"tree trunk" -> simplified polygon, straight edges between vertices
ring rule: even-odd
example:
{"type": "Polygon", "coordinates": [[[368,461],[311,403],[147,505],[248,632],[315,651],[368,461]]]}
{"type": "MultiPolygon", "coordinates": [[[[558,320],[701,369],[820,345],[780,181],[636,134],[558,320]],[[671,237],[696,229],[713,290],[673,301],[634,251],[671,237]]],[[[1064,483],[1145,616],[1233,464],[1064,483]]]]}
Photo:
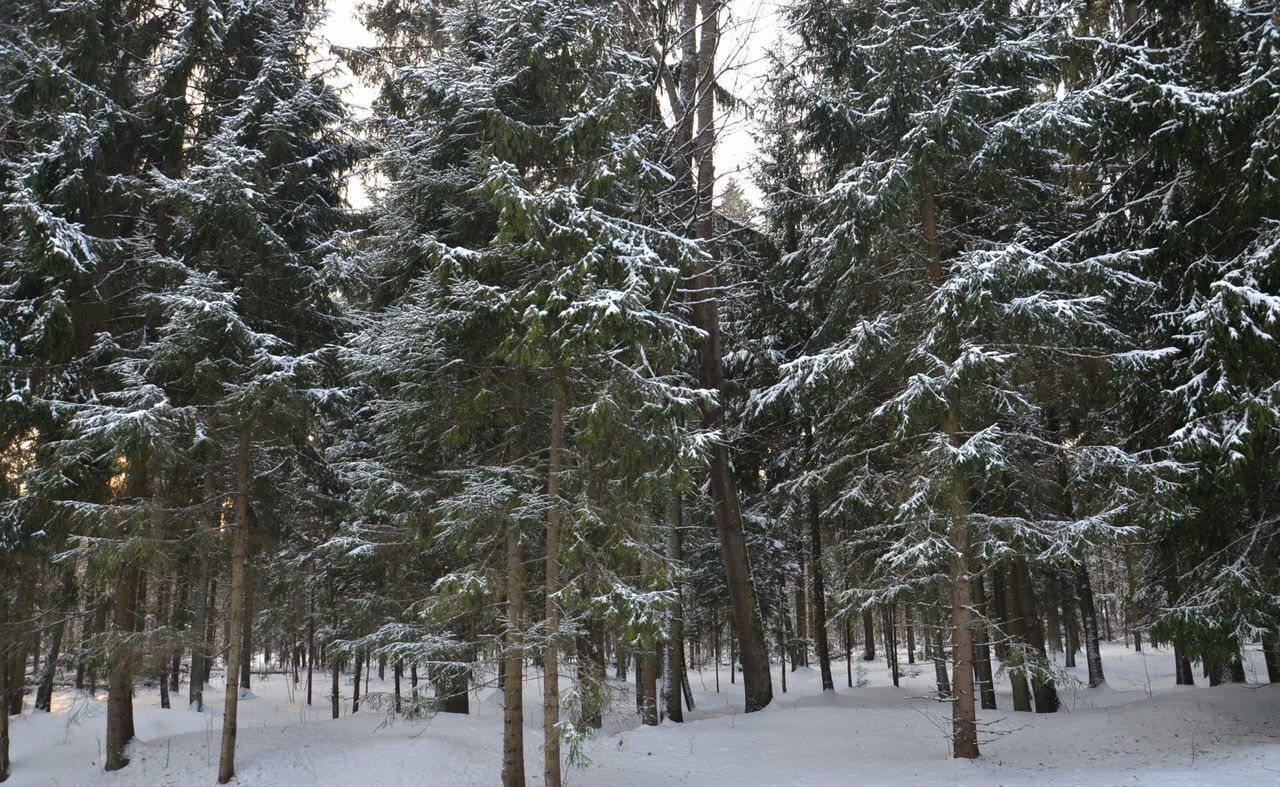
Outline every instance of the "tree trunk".
{"type": "Polygon", "coordinates": [[[402,707],[402,692],[401,688],[402,668],[402,660],[396,660],[393,665],[394,703],[394,709],[397,714],[401,713],[402,707]]]}
{"type": "Polygon", "coordinates": [[[882,630],[887,666],[890,672],[893,685],[898,688],[900,677],[898,667],[898,661],[895,619],[895,605],[890,604],[882,607],[882,630]]]}
{"type": "Polygon", "coordinates": [[[1060,704],[1055,685],[1048,673],[1049,663],[1045,651],[1045,643],[1035,598],[1034,590],[1029,569],[1024,558],[1018,557],[1013,564],[1017,578],[1019,594],[1019,608],[1022,614],[1027,645],[1034,669],[1031,680],[1037,713],[1052,713],[1058,710],[1060,704]]]}
{"type": "MultiPolygon", "coordinates": [[[[714,87],[719,29],[719,13],[722,0],[699,0],[702,16],[697,76],[697,134],[693,151],[697,166],[696,211],[696,237],[703,242],[705,254],[699,258],[697,272],[692,283],[694,323],[707,334],[698,347],[698,376],[701,387],[719,392],[724,390],[719,303],[714,265],[715,214],[713,209],[715,172],[714,149],[716,140],[714,87]]],[[[709,476],[722,555],[743,668],[746,712],[762,710],[773,698],[768,653],[744,533],[736,483],[732,473],[728,445],[718,440],[711,451],[709,476]]],[[[706,409],[704,423],[709,430],[720,430],[724,419],[722,406],[717,404],[706,409]]]]}
{"type": "Polygon", "coordinates": [[[123,640],[136,630],[136,602],[141,573],[134,564],[129,563],[123,568],[117,589],[112,626],[114,635],[108,680],[108,694],[105,771],[120,770],[130,762],[124,751],[135,735],[132,707],[133,679],[133,654],[123,640]]]}
{"type": "Polygon", "coordinates": [[[978,686],[981,707],[985,710],[997,709],[994,687],[990,638],[991,629],[987,622],[990,618],[985,587],[985,580],[982,574],[974,577],[971,586],[971,593],[979,618],[975,623],[975,675],[978,686]]]}
{"type": "Polygon", "coordinates": [[[314,603],[314,587],[309,591],[309,600],[307,626],[307,636],[308,640],[306,656],[307,662],[306,701],[307,706],[312,706],[313,694],[315,636],[314,603]]]}
{"type": "Polygon", "coordinates": [[[329,656],[331,671],[331,712],[333,720],[340,718],[340,674],[341,660],[330,649],[329,656]]]}
{"type": "MultiPolygon", "coordinates": [[[[667,670],[665,701],[667,718],[676,723],[683,722],[682,699],[685,654],[684,647],[684,614],[681,582],[677,578],[672,589],[677,599],[670,618],[670,634],[666,650],[667,670]]],[[[668,558],[674,566],[681,567],[683,563],[682,524],[682,506],[679,494],[673,494],[670,508],[668,538],[668,558]]]]}
{"type": "Polygon", "coordinates": [[[561,787],[561,751],[559,723],[560,702],[559,693],[559,647],[560,609],[558,601],[560,564],[560,508],[559,499],[561,462],[565,444],[564,431],[564,393],[557,380],[552,396],[551,437],[547,489],[547,510],[545,587],[545,618],[547,626],[547,639],[544,656],[543,711],[544,751],[544,782],[547,787],[561,787]]]}
{"type": "Polygon", "coordinates": [[[903,607],[903,627],[905,631],[906,645],[909,665],[914,664],[916,660],[916,645],[913,614],[913,605],[909,603],[905,603],[903,607]]]}
{"type": "Polygon", "coordinates": [[[522,701],[524,646],[523,627],[524,588],[523,551],[520,536],[513,523],[509,523],[506,538],[507,565],[506,570],[507,624],[508,628],[505,658],[504,713],[504,729],[502,782],[504,787],[523,787],[525,782],[523,731],[523,706],[522,701]]]}
{"type": "MultiPolygon", "coordinates": [[[[363,652],[356,650],[353,657],[355,667],[354,672],[352,706],[352,714],[358,712],[361,693],[361,680],[363,661],[363,652]]],[[[437,687],[437,693],[439,693],[441,680],[437,674],[435,680],[437,687]]]]}
{"type": "Polygon", "coordinates": [[[241,655],[239,667],[239,687],[245,690],[251,690],[251,674],[253,647],[252,634],[254,611],[256,576],[252,564],[246,563],[245,570],[244,610],[242,625],[241,655]]]}
{"type": "Polygon", "coordinates": [[[827,616],[825,602],[825,581],[822,560],[822,547],[821,532],[818,508],[815,495],[811,491],[808,497],[809,509],[809,526],[810,566],[813,601],[812,605],[814,622],[813,630],[815,641],[816,657],[819,663],[822,691],[834,691],[834,685],[830,662],[831,658],[827,629],[827,616]]]}
{"type": "Polygon", "coordinates": [[[1025,662],[1027,649],[1025,644],[1027,640],[1023,618],[1024,613],[1019,600],[1017,576],[1013,566],[1009,564],[1003,568],[1003,587],[1005,602],[1004,632],[1006,659],[1009,670],[1014,712],[1032,712],[1031,698],[1025,662]]]}
{"type": "Polygon", "coordinates": [[[875,647],[874,624],[871,609],[864,609],[862,614],[863,626],[864,651],[863,658],[864,661],[870,662],[875,660],[875,647]]]}
{"type": "Polygon", "coordinates": [[[1089,675],[1089,687],[1098,687],[1105,683],[1100,651],[1098,624],[1093,595],[1087,568],[1082,560],[1076,567],[1075,571],[1077,588],[1085,635],[1085,644],[1089,675]]]}
{"type": "Polygon", "coordinates": [[[805,556],[807,550],[801,549],[799,557],[799,574],[796,579],[792,594],[795,611],[794,626],[794,634],[792,638],[790,651],[792,663],[791,670],[809,666],[808,651],[808,631],[807,624],[809,613],[807,607],[807,587],[808,573],[805,556]]]}
{"type": "Polygon", "coordinates": [[[1055,579],[1058,586],[1062,607],[1062,620],[1064,631],[1064,666],[1072,668],[1076,667],[1076,655],[1080,647],[1078,631],[1075,599],[1076,593],[1066,579],[1059,574],[1055,574],[1055,579]]]}
{"type": "MultiPolygon", "coordinates": [[[[10,774],[10,746],[9,715],[6,708],[0,708],[0,782],[6,781],[10,774]]],[[[11,641],[9,629],[9,621],[8,596],[6,592],[0,592],[0,641],[7,642],[11,641]]],[[[7,692],[7,677],[3,662],[4,653],[0,651],[0,698],[5,697],[7,692]]]]}
{"type": "Polygon", "coordinates": [[[72,564],[63,570],[62,583],[56,619],[51,629],[44,666],[39,675],[35,709],[50,712],[55,677],[67,620],[76,604],[77,590],[75,568],[72,564]]]}
{"type": "MultiPolygon", "coordinates": [[[[140,629],[138,602],[144,576],[134,558],[127,560],[121,572],[112,623],[114,639],[110,662],[104,770],[112,771],[121,769],[130,763],[124,751],[135,735],[132,702],[134,661],[133,642],[124,642],[140,629]]],[[[146,454],[133,457],[127,483],[129,498],[136,502],[145,500],[148,488],[148,464],[146,454]]]]}
{"type": "Polygon", "coordinates": [[[660,722],[657,685],[658,675],[657,643],[645,643],[642,651],[637,653],[637,675],[640,688],[641,703],[640,707],[642,723],[648,726],[656,726],[660,722]]]}
{"type": "Polygon", "coordinates": [[[245,644],[244,631],[246,618],[247,586],[246,576],[250,520],[249,515],[249,502],[251,471],[250,437],[248,429],[243,429],[239,441],[236,497],[234,506],[235,528],[231,570],[229,606],[229,631],[224,712],[218,783],[225,784],[234,776],[238,702],[240,693],[238,676],[245,644]]]}

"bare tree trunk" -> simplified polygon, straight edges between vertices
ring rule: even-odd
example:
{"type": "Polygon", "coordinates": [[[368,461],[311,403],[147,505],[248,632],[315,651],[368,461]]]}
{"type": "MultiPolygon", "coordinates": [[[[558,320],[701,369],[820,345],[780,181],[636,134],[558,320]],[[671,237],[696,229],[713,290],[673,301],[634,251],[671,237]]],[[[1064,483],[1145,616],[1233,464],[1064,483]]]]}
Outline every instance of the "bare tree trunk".
{"type": "Polygon", "coordinates": [[[1045,645],[1035,598],[1030,572],[1025,559],[1020,557],[1014,561],[1014,568],[1018,583],[1019,602],[1029,654],[1035,668],[1031,680],[1037,714],[1056,712],[1059,708],[1059,700],[1054,683],[1048,674],[1048,661],[1045,651],[1045,645]]]}
{"type": "Polygon", "coordinates": [[[136,602],[140,576],[138,568],[130,562],[122,571],[116,594],[116,600],[112,626],[115,639],[108,678],[108,696],[105,770],[112,771],[121,769],[130,763],[124,751],[135,735],[132,707],[133,679],[133,656],[130,645],[121,642],[136,630],[136,602]]]}
{"type": "Polygon", "coordinates": [[[48,650],[43,668],[39,675],[35,709],[50,712],[55,677],[67,620],[76,604],[77,590],[75,568],[73,564],[64,569],[62,576],[62,584],[56,619],[51,629],[48,650]]]}
{"type": "Polygon", "coordinates": [[[564,393],[558,380],[552,393],[551,436],[547,490],[548,501],[546,538],[545,595],[545,618],[547,626],[547,639],[544,656],[543,713],[544,749],[544,782],[547,787],[561,787],[561,749],[559,723],[560,709],[559,686],[559,632],[561,616],[558,597],[560,565],[560,492],[562,455],[565,446],[564,427],[564,393]]]}
{"type": "Polygon", "coordinates": [[[660,723],[657,683],[658,677],[658,658],[656,642],[645,642],[642,651],[637,651],[637,677],[640,689],[640,712],[643,725],[655,726],[660,723]]]}
{"type": "MultiPolygon", "coordinates": [[[[105,761],[104,768],[108,771],[118,770],[130,763],[124,751],[135,735],[132,701],[133,688],[134,642],[124,642],[140,629],[138,600],[143,581],[142,571],[134,558],[127,561],[121,572],[112,624],[115,641],[112,646],[109,677],[105,761]]],[[[135,501],[145,500],[148,488],[148,464],[146,454],[133,457],[128,478],[128,496],[135,501]]]]}
{"type": "Polygon", "coordinates": [[[1082,559],[1075,570],[1077,589],[1085,635],[1085,641],[1090,687],[1097,687],[1106,683],[1101,658],[1098,625],[1091,585],[1087,569],[1082,559]]]}
{"type": "MultiPolygon", "coordinates": [[[[11,773],[10,754],[9,716],[7,707],[0,707],[0,782],[6,781],[11,773]]],[[[0,642],[7,643],[12,641],[9,630],[9,613],[8,594],[0,590],[0,642]]],[[[7,671],[3,665],[7,655],[4,650],[7,645],[0,648],[0,698],[5,697],[7,692],[7,671]]]]}
{"type": "Polygon", "coordinates": [[[249,502],[251,471],[250,437],[248,430],[242,427],[239,443],[237,467],[237,484],[235,504],[235,529],[231,570],[229,606],[229,630],[224,713],[218,783],[225,784],[234,776],[238,702],[240,693],[238,676],[243,653],[247,589],[246,577],[249,533],[249,502]]]}
{"type": "Polygon", "coordinates": [[[874,620],[872,616],[872,612],[868,609],[864,609],[862,614],[863,626],[864,649],[863,660],[869,662],[875,660],[875,649],[874,620]]]}
{"type": "Polygon", "coordinates": [[[1010,681],[1012,690],[1014,710],[1018,712],[1032,712],[1030,691],[1026,672],[1025,657],[1025,645],[1026,639],[1022,617],[1024,612],[1021,608],[1017,588],[1017,578],[1012,566],[1005,566],[1002,570],[1003,579],[1001,583],[1005,601],[1005,613],[1002,627],[1005,641],[1006,662],[1009,666],[1010,681]]]}
{"type": "Polygon", "coordinates": [[[823,691],[835,691],[830,662],[831,657],[827,629],[827,618],[825,602],[825,581],[822,563],[822,545],[818,506],[812,491],[809,495],[809,534],[811,582],[813,595],[813,610],[816,657],[819,663],[823,691]]]}
{"type": "Polygon", "coordinates": [[[314,587],[309,592],[309,602],[307,624],[307,636],[308,640],[306,656],[307,662],[306,704],[311,707],[313,698],[314,657],[315,641],[314,598],[314,587]]]}
{"type": "Polygon", "coordinates": [[[990,619],[986,594],[984,577],[980,575],[974,577],[972,584],[972,594],[975,608],[981,618],[975,625],[975,631],[979,636],[975,646],[975,669],[982,709],[993,710],[997,708],[994,688],[990,641],[991,628],[985,621],[990,619]]]}
{"type": "MultiPolygon", "coordinates": [[[[697,75],[697,135],[692,148],[697,166],[696,210],[696,237],[704,243],[705,256],[700,257],[692,286],[694,323],[707,334],[698,347],[698,377],[702,387],[721,392],[724,387],[718,292],[712,257],[715,234],[713,202],[715,183],[714,149],[716,140],[714,87],[719,30],[719,13],[723,0],[699,0],[701,27],[697,75]]],[[[710,458],[710,484],[730,598],[743,668],[746,713],[761,710],[772,701],[772,687],[767,647],[745,539],[736,483],[732,473],[728,445],[717,441],[710,458]]],[[[723,408],[718,404],[705,411],[706,428],[717,430],[723,425],[723,408]]]]}
{"type": "MultiPolygon", "coordinates": [[[[353,657],[355,667],[354,672],[352,703],[352,714],[358,712],[361,693],[361,686],[360,684],[364,659],[364,655],[360,650],[356,650],[353,657]]],[[[437,689],[439,689],[441,681],[437,675],[436,681],[437,689]]]]}
{"type": "Polygon", "coordinates": [[[524,597],[523,547],[514,524],[509,524],[506,538],[507,564],[506,568],[508,629],[505,659],[504,712],[504,732],[502,782],[504,787],[523,787],[525,783],[522,696],[524,661],[523,619],[524,597]]]}
{"type": "Polygon", "coordinates": [[[256,576],[252,564],[246,563],[245,570],[244,610],[242,624],[241,657],[239,667],[239,687],[245,690],[251,690],[251,672],[253,648],[252,634],[254,611],[256,576]]]}
{"type": "Polygon", "coordinates": [[[808,573],[805,556],[808,550],[802,548],[799,552],[799,571],[793,591],[793,601],[795,609],[794,628],[794,635],[791,639],[791,646],[790,650],[792,662],[791,670],[809,666],[808,653],[808,626],[807,591],[808,573]]]}
{"type": "MultiPolygon", "coordinates": [[[[681,703],[682,688],[684,683],[684,616],[682,586],[677,578],[673,590],[676,596],[676,603],[670,617],[670,635],[666,649],[667,661],[667,675],[665,699],[667,717],[675,723],[683,722],[683,713],[681,703]]],[[[680,496],[673,493],[670,508],[668,538],[668,559],[678,567],[683,563],[682,524],[682,508],[680,496]]]]}

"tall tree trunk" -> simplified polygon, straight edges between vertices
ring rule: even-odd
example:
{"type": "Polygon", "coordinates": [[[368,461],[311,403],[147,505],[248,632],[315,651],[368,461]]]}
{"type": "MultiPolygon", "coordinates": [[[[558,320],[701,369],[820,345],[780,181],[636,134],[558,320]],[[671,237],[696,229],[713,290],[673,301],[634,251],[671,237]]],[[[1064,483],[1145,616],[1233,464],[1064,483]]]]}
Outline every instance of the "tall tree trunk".
{"type": "Polygon", "coordinates": [[[1013,565],[1007,565],[1002,567],[1005,615],[1003,623],[1006,657],[1006,663],[1009,667],[1010,681],[1012,690],[1013,708],[1016,712],[1029,712],[1033,710],[1025,660],[1027,654],[1025,626],[1018,590],[1018,581],[1013,565]]]}
{"type": "Polygon", "coordinates": [[[183,648],[182,641],[177,632],[189,627],[188,611],[189,579],[181,569],[174,582],[176,591],[170,616],[170,624],[174,634],[174,644],[170,654],[169,663],[169,689],[172,694],[180,692],[180,673],[183,648]]]}
{"type": "Polygon", "coordinates": [[[309,590],[309,600],[307,624],[307,649],[306,653],[307,665],[306,698],[306,704],[311,707],[313,698],[314,657],[315,645],[314,593],[314,587],[309,590]]]}
{"type": "Polygon", "coordinates": [[[396,714],[401,713],[402,707],[402,691],[401,684],[402,682],[403,662],[397,658],[393,665],[394,703],[394,710],[396,714]]]}
{"type": "Polygon", "coordinates": [[[869,662],[875,660],[875,651],[874,620],[870,609],[864,609],[862,613],[864,650],[863,660],[869,662]]]}
{"type": "MultiPolygon", "coordinates": [[[[352,714],[358,712],[361,693],[361,684],[362,669],[364,662],[364,655],[360,650],[356,650],[353,657],[355,666],[354,673],[352,703],[352,714]]],[[[438,694],[440,689],[441,679],[438,673],[435,678],[438,694]]]]}
{"type": "Polygon", "coordinates": [[[57,618],[51,628],[47,653],[43,668],[39,675],[35,709],[50,712],[55,677],[67,620],[76,605],[77,590],[75,566],[71,565],[64,569],[58,607],[56,612],[57,618]]]}
{"type": "MultiPolygon", "coordinates": [[[[719,12],[723,0],[698,0],[702,18],[697,75],[697,135],[692,150],[697,164],[696,210],[696,237],[703,242],[705,254],[699,258],[697,272],[692,283],[694,323],[707,334],[698,347],[698,376],[701,387],[719,392],[724,390],[719,301],[714,265],[715,217],[713,206],[715,173],[714,149],[716,140],[714,87],[719,30],[719,12]]],[[[746,713],[761,710],[773,699],[768,652],[745,539],[736,483],[732,473],[728,445],[719,440],[713,447],[710,459],[710,486],[743,670],[746,713]]],[[[718,404],[708,408],[704,418],[706,428],[719,431],[724,421],[723,408],[718,404]]]]}
{"type": "Polygon", "coordinates": [[[1055,685],[1048,673],[1049,664],[1045,651],[1045,644],[1039,616],[1030,572],[1025,559],[1020,557],[1013,562],[1018,583],[1019,597],[1019,607],[1021,611],[1029,654],[1034,668],[1031,681],[1037,714],[1056,712],[1060,705],[1055,685]]]}
{"type": "Polygon", "coordinates": [[[1075,567],[1075,574],[1081,614],[1083,621],[1090,687],[1099,687],[1105,683],[1100,650],[1098,623],[1089,575],[1083,560],[1075,567]]]}
{"type": "Polygon", "coordinates": [[[561,787],[561,749],[559,723],[560,708],[559,687],[559,632],[561,616],[558,597],[560,565],[560,494],[562,455],[565,447],[564,426],[565,393],[557,380],[552,396],[551,439],[547,487],[548,505],[547,510],[545,587],[545,618],[547,626],[547,639],[544,656],[543,716],[544,744],[544,782],[547,787],[561,787]]]}
{"type": "Polygon", "coordinates": [[[985,587],[985,580],[982,574],[974,577],[971,591],[975,608],[980,618],[975,623],[975,634],[977,638],[975,645],[975,673],[978,684],[981,708],[985,710],[997,709],[994,687],[990,638],[991,627],[987,623],[990,617],[985,587]]]}
{"type": "MultiPolygon", "coordinates": [[[[681,699],[684,673],[684,616],[682,586],[677,577],[673,589],[676,600],[670,619],[670,634],[666,650],[667,664],[667,674],[665,700],[667,718],[676,723],[683,722],[681,699]]],[[[673,494],[670,506],[668,538],[668,559],[679,569],[683,563],[682,526],[682,506],[679,494],[673,494]]]]}
{"type": "Polygon", "coordinates": [[[1064,666],[1071,668],[1076,667],[1076,655],[1080,648],[1075,599],[1076,593],[1073,587],[1074,582],[1058,573],[1055,578],[1058,586],[1062,609],[1062,620],[1064,632],[1064,666]]]}
{"type": "MultiPolygon", "coordinates": [[[[6,781],[11,773],[10,756],[10,746],[9,715],[6,707],[0,707],[0,782],[6,781]]],[[[7,592],[0,591],[0,642],[8,643],[12,641],[9,629],[9,605],[7,592]]],[[[7,688],[7,672],[3,665],[3,661],[5,657],[4,648],[0,647],[0,698],[6,697],[7,688]]]]}
{"type": "MultiPolygon", "coordinates": [[[[140,629],[138,603],[144,576],[134,557],[126,560],[121,572],[112,623],[114,639],[110,661],[108,696],[105,762],[104,767],[107,771],[119,770],[130,763],[124,751],[135,735],[132,701],[133,688],[134,646],[131,635],[140,629]]],[[[127,481],[129,498],[136,503],[146,500],[148,492],[148,458],[143,451],[133,458],[127,481]]]]}
{"type": "Polygon", "coordinates": [[[813,610],[816,657],[819,663],[822,691],[835,691],[830,662],[831,658],[827,629],[827,618],[825,602],[825,581],[822,560],[822,541],[818,507],[815,495],[811,491],[808,496],[809,510],[809,537],[811,582],[813,597],[813,610]]]}
{"type": "Polygon", "coordinates": [[[1121,547],[1126,571],[1126,586],[1125,613],[1126,625],[1132,634],[1134,650],[1138,652],[1142,652],[1142,635],[1138,619],[1137,604],[1137,579],[1132,556],[1132,544],[1126,544],[1121,547]]]}
{"type": "Polygon", "coordinates": [[[141,571],[132,563],[128,563],[122,571],[116,594],[112,626],[114,635],[108,680],[108,694],[105,771],[120,770],[130,762],[124,751],[135,735],[132,705],[134,655],[131,651],[132,644],[123,643],[136,629],[136,603],[141,571]]]}
{"type": "Polygon", "coordinates": [[[245,570],[244,611],[242,624],[241,657],[239,667],[239,687],[245,690],[251,690],[251,674],[253,647],[252,633],[254,612],[256,574],[252,564],[246,563],[245,570]]]}
{"type": "MultiPolygon", "coordinates": [[[[27,656],[29,649],[39,650],[38,639],[38,624],[28,623],[20,630],[11,630],[6,649],[0,653],[0,669],[7,669],[7,690],[3,697],[3,704],[10,715],[20,715],[23,707],[27,656]]],[[[20,558],[12,579],[17,586],[16,598],[12,603],[10,613],[12,621],[33,621],[36,616],[35,611],[36,580],[38,573],[34,557],[20,558]]]]}
{"type": "Polygon", "coordinates": [[[898,688],[900,677],[898,666],[898,660],[895,619],[896,615],[895,605],[887,603],[882,609],[882,631],[887,665],[894,686],[898,688]]]}
{"type": "Polygon", "coordinates": [[[808,652],[808,629],[807,625],[809,614],[807,607],[807,594],[808,572],[805,559],[806,549],[801,549],[799,557],[799,573],[797,577],[792,596],[795,609],[795,628],[791,643],[792,672],[801,667],[809,667],[808,652]]]}
{"type": "Polygon", "coordinates": [[[234,776],[238,702],[240,694],[238,676],[242,658],[246,612],[247,586],[246,577],[250,521],[249,506],[251,471],[250,435],[248,430],[242,427],[238,448],[236,498],[234,503],[235,527],[230,582],[228,647],[224,712],[218,783],[225,784],[234,776]]]}
{"type": "Polygon", "coordinates": [[[640,691],[640,712],[643,725],[656,726],[660,721],[657,686],[659,661],[656,642],[647,642],[642,645],[642,650],[637,652],[637,678],[640,691]]]}
{"type": "MultiPolygon", "coordinates": [[[[952,491],[950,540],[954,556],[951,561],[952,609],[952,638],[954,669],[953,738],[953,757],[975,759],[979,754],[977,738],[973,672],[974,656],[971,604],[971,572],[969,568],[971,535],[968,514],[968,484],[957,478],[952,491]]],[[[928,274],[934,286],[941,286],[943,279],[941,248],[938,239],[934,186],[931,177],[926,176],[921,195],[921,229],[928,251],[928,274]]],[[[943,419],[942,431],[954,445],[961,440],[959,419],[954,409],[949,409],[943,419]]]]}
{"type": "Polygon", "coordinates": [[[504,714],[504,731],[502,781],[504,787],[521,787],[525,784],[522,693],[524,674],[524,648],[523,625],[524,593],[523,547],[514,523],[508,525],[506,540],[507,563],[506,570],[507,624],[508,628],[505,657],[504,714]]]}
{"type": "MultiPolygon", "coordinates": [[[[204,711],[203,688],[207,678],[210,650],[207,646],[211,618],[210,609],[213,602],[211,597],[209,561],[198,552],[203,541],[197,533],[195,542],[197,551],[195,558],[198,567],[195,589],[195,616],[188,635],[191,658],[188,697],[189,706],[200,712],[204,711]]],[[[219,497],[215,491],[215,480],[213,472],[205,472],[204,483],[205,502],[210,506],[210,518],[208,525],[211,529],[220,521],[221,507],[219,497]]]]}

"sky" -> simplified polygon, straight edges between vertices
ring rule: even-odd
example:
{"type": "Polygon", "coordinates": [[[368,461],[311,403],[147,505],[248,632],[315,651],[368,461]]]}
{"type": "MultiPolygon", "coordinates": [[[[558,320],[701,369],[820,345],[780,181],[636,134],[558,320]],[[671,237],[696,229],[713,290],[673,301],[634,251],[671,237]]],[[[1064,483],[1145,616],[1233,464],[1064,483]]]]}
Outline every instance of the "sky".
{"type": "MultiPolygon", "coordinates": [[[[719,50],[720,66],[726,70],[722,79],[724,87],[747,104],[762,100],[764,79],[768,69],[767,51],[776,44],[778,35],[777,8],[780,0],[728,0],[727,13],[722,20],[722,39],[719,50]]],[[[756,153],[753,121],[739,113],[727,114],[722,112],[717,121],[720,137],[717,152],[718,193],[728,178],[737,179],[751,202],[759,204],[760,193],[751,182],[750,168],[756,153]]],[[[356,6],[364,0],[330,0],[328,16],[320,31],[321,37],[337,47],[356,47],[374,44],[372,36],[359,20],[356,6]]],[[[374,92],[339,65],[335,79],[358,118],[368,114],[374,92]]],[[[357,208],[368,202],[363,185],[356,180],[349,185],[348,197],[357,208]]]]}

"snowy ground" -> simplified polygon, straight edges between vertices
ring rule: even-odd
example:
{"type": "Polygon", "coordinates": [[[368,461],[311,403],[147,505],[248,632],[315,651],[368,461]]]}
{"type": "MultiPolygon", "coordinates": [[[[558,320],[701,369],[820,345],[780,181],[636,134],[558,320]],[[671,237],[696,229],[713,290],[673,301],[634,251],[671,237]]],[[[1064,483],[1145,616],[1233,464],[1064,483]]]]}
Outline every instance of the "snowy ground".
{"type": "MultiPolygon", "coordinates": [[[[1168,650],[1137,654],[1114,644],[1103,649],[1109,685],[1103,688],[1063,687],[1064,712],[1048,716],[1005,711],[980,711],[984,734],[983,758],[973,763],[949,758],[946,707],[931,700],[932,664],[906,665],[901,688],[893,687],[883,663],[853,662],[860,688],[845,688],[845,662],[834,663],[837,695],[822,696],[814,668],[788,673],[788,692],[762,713],[741,715],[741,684],[730,685],[728,668],[720,669],[720,693],[716,693],[713,669],[691,675],[697,708],[685,723],[638,728],[622,700],[600,736],[586,747],[592,764],[565,772],[569,785],[893,785],[1138,784],[1280,785],[1280,687],[1260,683],[1261,655],[1252,652],[1248,685],[1176,688],[1168,650]]],[[[492,785],[498,782],[501,752],[501,706],[495,691],[483,689],[472,701],[472,716],[440,715],[427,722],[394,722],[366,708],[337,720],[328,719],[327,681],[317,681],[316,706],[307,709],[284,676],[255,677],[254,698],[241,702],[237,783],[267,787],[313,783],[356,785],[492,785]]],[[[106,696],[91,699],[65,691],[57,696],[53,713],[12,718],[13,785],[210,785],[215,784],[221,714],[159,709],[158,693],[140,690],[135,702],[137,734],[131,766],[111,775],[101,771],[106,696]]],[[[541,780],[540,683],[535,676],[527,688],[526,768],[532,785],[541,780]]],[[[1002,709],[1012,705],[1006,683],[998,697],[1002,709]]],[[[221,708],[222,693],[207,692],[211,707],[221,708]]],[[[781,689],[775,664],[775,692],[781,689]]]]}

